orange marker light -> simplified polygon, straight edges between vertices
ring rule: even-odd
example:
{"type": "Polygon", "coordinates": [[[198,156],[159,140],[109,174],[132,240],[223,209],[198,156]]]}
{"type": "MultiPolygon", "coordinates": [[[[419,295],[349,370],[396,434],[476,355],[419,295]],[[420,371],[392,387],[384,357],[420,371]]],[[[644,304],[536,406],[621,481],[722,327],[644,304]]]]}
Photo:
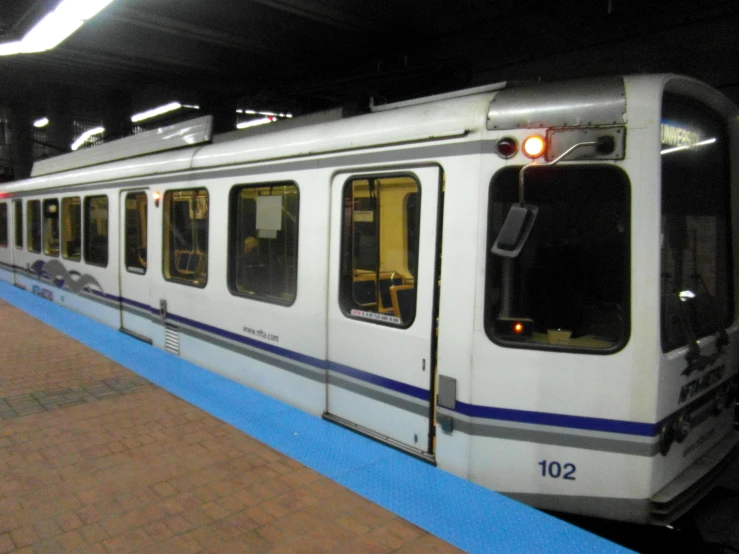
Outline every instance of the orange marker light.
{"type": "Polygon", "coordinates": [[[546,148],[546,142],[544,138],[538,135],[533,135],[528,137],[523,141],[522,148],[524,154],[528,157],[533,159],[542,156],[546,148]]]}
{"type": "Polygon", "coordinates": [[[514,333],[517,334],[521,334],[524,330],[524,326],[522,323],[518,322],[514,324],[513,329],[514,333]]]}
{"type": "Polygon", "coordinates": [[[158,208],[161,197],[161,193],[158,191],[154,191],[152,194],[152,198],[156,208],[157,206],[158,208]]]}

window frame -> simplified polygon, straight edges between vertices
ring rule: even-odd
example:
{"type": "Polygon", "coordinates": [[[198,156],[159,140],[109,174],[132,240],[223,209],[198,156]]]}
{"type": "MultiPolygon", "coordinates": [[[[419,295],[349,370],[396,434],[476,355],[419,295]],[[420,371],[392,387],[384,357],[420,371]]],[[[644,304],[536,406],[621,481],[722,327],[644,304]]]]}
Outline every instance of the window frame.
{"type": "Polygon", "coordinates": [[[162,275],[165,281],[202,289],[206,287],[209,281],[210,245],[210,219],[211,211],[210,192],[208,188],[204,186],[194,187],[172,189],[166,190],[162,196],[162,207],[163,211],[162,218],[162,275]],[[169,198],[173,197],[174,194],[180,192],[191,192],[205,191],[207,195],[208,207],[208,214],[206,220],[206,233],[207,239],[205,253],[205,280],[201,283],[196,282],[177,276],[172,277],[168,275],[169,271],[168,264],[170,260],[168,252],[172,234],[171,227],[173,226],[168,209],[169,198]]]}
{"type": "Polygon", "coordinates": [[[27,252],[35,254],[41,254],[42,250],[42,240],[41,236],[42,218],[41,199],[35,199],[33,200],[28,200],[26,204],[26,224],[27,246],[27,252]],[[31,219],[32,207],[37,207],[37,212],[38,218],[36,234],[31,228],[32,223],[31,219]],[[38,248],[32,247],[34,242],[33,240],[35,235],[37,234],[38,248]]]}
{"type": "MultiPolygon", "coordinates": [[[[124,206],[124,218],[128,217],[128,209],[126,205],[130,196],[133,196],[136,206],[135,211],[138,223],[140,224],[139,213],[139,199],[142,194],[144,198],[145,216],[144,221],[145,227],[145,257],[143,265],[133,266],[129,265],[127,256],[129,237],[127,220],[125,220],[123,225],[124,233],[123,242],[124,254],[123,259],[125,268],[127,272],[137,275],[145,275],[148,270],[148,255],[149,233],[148,227],[149,203],[149,198],[146,191],[141,190],[127,192],[123,198],[124,206]],[[131,267],[142,271],[131,271],[131,267]]],[[[136,249],[140,249],[140,225],[139,228],[139,245],[136,249]]]]}
{"type": "Polygon", "coordinates": [[[61,248],[60,221],[60,204],[58,198],[44,198],[42,204],[42,251],[45,256],[54,257],[59,257],[61,248]],[[55,202],[57,215],[56,218],[57,246],[56,253],[50,252],[50,228],[47,227],[48,219],[54,219],[47,216],[47,210],[49,206],[54,205],[55,202]]]}
{"type": "Polygon", "coordinates": [[[82,258],[85,264],[104,268],[108,266],[110,261],[110,199],[107,194],[99,194],[95,195],[85,196],[83,201],[82,216],[83,225],[82,254],[82,258]],[[104,264],[90,260],[91,241],[90,232],[90,205],[93,199],[105,198],[106,202],[106,259],[104,264]]]}
{"type": "Polygon", "coordinates": [[[61,198],[61,227],[60,231],[61,251],[62,258],[66,260],[78,262],[82,262],[83,238],[84,231],[83,218],[83,199],[79,196],[68,196],[61,198]],[[79,240],[80,246],[78,255],[74,256],[68,254],[67,243],[73,238],[67,237],[65,231],[66,226],[65,221],[68,212],[70,215],[70,221],[73,213],[69,208],[75,205],[79,206],[78,217],[79,240]],[[77,200],[76,204],[72,201],[77,200]]]}
{"type": "Polygon", "coordinates": [[[13,201],[14,212],[13,216],[14,218],[13,222],[14,238],[14,246],[16,250],[24,250],[25,246],[24,237],[24,232],[25,228],[24,223],[24,204],[22,199],[17,199],[13,201]]]}
{"type": "MultiPolygon", "coordinates": [[[[412,249],[420,259],[421,215],[423,196],[423,192],[421,180],[415,173],[407,171],[400,171],[391,173],[368,173],[351,175],[347,177],[342,187],[341,198],[341,226],[338,292],[337,302],[340,312],[348,319],[369,323],[393,329],[404,330],[409,329],[416,320],[418,303],[419,259],[415,260],[416,274],[411,274],[414,282],[413,311],[412,317],[406,322],[401,319],[401,323],[383,320],[384,312],[373,311],[378,317],[366,317],[352,314],[352,310],[364,311],[357,307],[347,306],[351,302],[357,303],[352,292],[347,292],[347,279],[343,273],[343,269],[349,264],[349,274],[354,272],[354,228],[351,223],[346,221],[347,211],[346,207],[347,191],[353,182],[374,179],[378,180],[401,179],[406,178],[412,180],[416,186],[416,190],[403,196],[400,209],[401,217],[406,218],[408,213],[407,206],[408,197],[412,194],[416,194],[418,221],[416,225],[418,231],[415,248],[411,249],[408,243],[408,222],[404,221],[405,226],[403,240],[406,257],[412,249]]],[[[377,251],[379,256],[381,237],[378,233],[377,240],[377,251]]],[[[378,266],[375,270],[376,277],[383,273],[378,266]]],[[[406,258],[406,268],[410,274],[410,263],[406,258]]],[[[351,275],[349,287],[354,283],[351,275]]],[[[353,205],[350,213],[354,213],[353,205]]],[[[376,297],[380,294],[376,289],[376,297]]]]}
{"type": "MultiPolygon", "coordinates": [[[[714,156],[709,165],[719,170],[723,179],[718,192],[726,209],[726,213],[717,212],[710,214],[716,217],[716,236],[724,235],[723,253],[716,243],[714,265],[716,285],[723,280],[727,298],[714,298],[712,309],[723,306],[727,309],[724,320],[718,322],[718,329],[707,332],[692,328],[694,322],[705,325],[714,323],[701,320],[695,312],[697,297],[686,302],[683,316],[677,317],[689,326],[697,341],[709,336],[715,336],[735,323],[739,312],[736,308],[735,287],[737,272],[735,265],[733,228],[731,167],[732,161],[730,131],[724,118],[709,106],[698,100],[678,93],[664,92],[661,99],[660,112],[660,124],[696,124],[691,118],[698,117],[702,132],[706,130],[703,126],[707,123],[715,126],[716,138],[720,138],[719,144],[727,145],[720,155],[721,165],[716,164],[718,156],[714,156]],[[723,275],[719,275],[722,263],[726,269],[723,275]],[[671,113],[666,117],[666,110],[671,113]]],[[[676,183],[666,181],[666,174],[672,175],[675,171],[668,168],[671,157],[660,155],[660,232],[663,237],[668,235],[664,218],[677,215],[687,218],[706,214],[665,212],[665,207],[674,203],[676,183]],[[672,195],[667,199],[666,194],[672,195]]],[[[691,345],[689,334],[683,327],[679,330],[682,340],[669,336],[666,319],[669,309],[666,300],[673,295],[665,292],[665,281],[661,278],[660,287],[660,349],[664,355],[691,345]]],[[[705,187],[706,176],[704,171],[701,175],[701,189],[705,192],[700,196],[719,197],[705,187]]],[[[660,247],[660,272],[663,276],[667,274],[664,268],[666,251],[660,247]]],[[[702,263],[701,272],[696,267],[692,268],[701,281],[704,268],[702,263]]],[[[701,165],[692,160],[692,168],[705,169],[706,165],[701,165]]],[[[666,145],[660,141],[658,145],[661,150],[666,145]]],[[[695,264],[694,259],[684,265],[695,264]]],[[[673,297],[673,302],[683,303],[673,297]]],[[[692,248],[698,249],[697,244],[692,244],[692,248]]],[[[720,313],[714,313],[718,321],[720,313]]]]}
{"type": "MultiPolygon", "coordinates": [[[[490,296],[494,275],[501,272],[500,263],[501,257],[493,255],[491,251],[495,236],[493,232],[493,207],[495,203],[495,196],[494,192],[496,180],[503,172],[510,172],[514,168],[520,170],[523,165],[505,166],[493,173],[488,185],[488,199],[486,229],[486,248],[483,327],[489,340],[498,346],[509,348],[590,355],[613,355],[624,349],[631,339],[631,303],[633,292],[633,285],[631,277],[631,261],[633,256],[631,222],[633,217],[632,202],[632,184],[628,174],[623,168],[614,164],[600,163],[568,163],[555,166],[558,170],[565,170],[569,168],[588,168],[588,170],[596,170],[600,168],[619,173],[624,186],[626,215],[625,229],[626,235],[624,242],[626,249],[622,278],[624,278],[625,294],[622,311],[623,319],[623,334],[615,344],[608,348],[596,348],[581,346],[551,344],[500,337],[495,330],[495,324],[497,317],[492,314],[493,308],[490,296]],[[497,259],[497,263],[492,262],[497,259]]],[[[494,307],[499,308],[503,298],[494,307]]]]}
{"type": "MultiPolygon", "coordinates": [[[[297,182],[293,180],[282,180],[282,181],[239,184],[232,186],[229,192],[228,245],[227,276],[227,286],[230,293],[235,296],[286,307],[292,306],[296,301],[298,296],[300,245],[300,188],[297,182]],[[282,300],[275,297],[262,294],[245,292],[238,290],[236,282],[239,262],[237,251],[239,247],[239,237],[238,226],[240,221],[239,216],[240,205],[238,201],[242,190],[251,188],[258,189],[263,188],[280,187],[291,186],[295,188],[297,203],[295,218],[295,247],[293,295],[290,300],[282,300]]],[[[284,198],[286,195],[278,195],[284,198]]]]}
{"type": "Polygon", "coordinates": [[[9,207],[9,203],[4,201],[0,203],[0,212],[2,212],[4,207],[4,215],[0,215],[0,232],[5,238],[5,242],[0,241],[0,248],[8,248],[10,242],[9,239],[9,218],[8,216],[10,211],[9,207]]]}

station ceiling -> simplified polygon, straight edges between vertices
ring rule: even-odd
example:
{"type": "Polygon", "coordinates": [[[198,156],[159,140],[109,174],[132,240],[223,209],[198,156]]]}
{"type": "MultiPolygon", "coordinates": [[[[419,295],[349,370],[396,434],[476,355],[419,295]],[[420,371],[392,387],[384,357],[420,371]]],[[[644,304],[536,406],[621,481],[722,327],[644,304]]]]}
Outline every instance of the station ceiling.
{"type": "MultiPolygon", "coordinates": [[[[121,100],[133,112],[174,100],[193,103],[216,99],[249,108],[303,113],[353,103],[393,101],[492,82],[550,80],[582,76],[652,72],[677,72],[703,79],[739,102],[739,2],[735,0],[584,0],[504,2],[497,0],[116,0],[54,50],[44,53],[0,57],[0,104],[21,100],[32,103],[32,112],[42,116],[52,98],[62,94],[73,111],[94,117],[104,106],[121,100]]],[[[53,8],[59,0],[1,0],[0,5],[0,43],[19,38],[45,12],[53,8]]]]}

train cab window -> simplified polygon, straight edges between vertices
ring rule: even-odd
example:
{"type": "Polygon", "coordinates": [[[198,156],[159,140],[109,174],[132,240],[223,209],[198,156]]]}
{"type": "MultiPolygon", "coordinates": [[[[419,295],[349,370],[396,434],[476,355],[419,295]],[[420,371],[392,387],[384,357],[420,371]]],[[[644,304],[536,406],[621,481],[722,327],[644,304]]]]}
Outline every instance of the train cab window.
{"type": "Polygon", "coordinates": [[[41,253],[41,204],[39,200],[34,200],[27,203],[27,210],[28,208],[27,222],[28,252],[41,253]]]}
{"type": "Polygon", "coordinates": [[[8,247],[8,204],[4,202],[0,204],[0,247],[8,247]]]}
{"type": "Polygon", "coordinates": [[[16,249],[23,249],[24,245],[23,234],[23,200],[15,200],[14,203],[14,241],[16,249]]]}
{"type": "Polygon", "coordinates": [[[289,306],[295,301],[297,288],[298,234],[299,193],[296,184],[291,182],[275,183],[234,187],[230,194],[229,257],[228,286],[233,294],[289,306]]]}
{"type": "Polygon", "coordinates": [[[410,326],[415,318],[420,209],[420,186],[412,176],[400,175],[384,177],[366,177],[351,179],[345,184],[343,196],[342,247],[340,286],[340,305],[345,315],[381,324],[403,327],[410,326]]]}
{"type": "Polygon", "coordinates": [[[81,201],[80,197],[68,197],[62,199],[62,221],[61,236],[62,256],[66,259],[74,261],[80,261],[81,257],[81,201]]]}
{"type": "Polygon", "coordinates": [[[164,194],[164,234],[163,270],[165,279],[202,288],[207,284],[209,196],[205,188],[196,189],[169,191],[164,194]]]}
{"type": "Polygon", "coordinates": [[[108,200],[107,196],[91,196],[84,199],[85,230],[83,255],[86,263],[106,267],[108,263],[108,200]]]}
{"type": "Polygon", "coordinates": [[[734,274],[732,266],[731,214],[730,139],[723,119],[697,103],[676,95],[665,94],[663,99],[660,153],[662,176],[661,213],[661,339],[663,351],[668,352],[703,337],[715,334],[729,327],[734,320],[734,274]]]}
{"type": "Polygon", "coordinates": [[[520,167],[507,167],[496,173],[491,182],[489,198],[485,310],[485,329],[490,339],[503,346],[588,352],[605,354],[617,351],[625,345],[629,334],[630,254],[630,191],[628,179],[623,171],[615,166],[569,164],[554,167],[533,169],[526,173],[526,203],[538,207],[538,214],[523,248],[515,258],[496,254],[491,250],[512,205],[518,202],[518,179],[520,167]]]}
{"type": "Polygon", "coordinates": [[[59,203],[57,199],[49,199],[43,201],[43,250],[45,255],[58,257],[60,248],[59,239],[60,234],[59,227],[59,203]]]}
{"type": "Polygon", "coordinates": [[[147,195],[143,192],[128,193],[125,198],[125,263],[127,271],[139,274],[145,274],[147,266],[147,195]]]}

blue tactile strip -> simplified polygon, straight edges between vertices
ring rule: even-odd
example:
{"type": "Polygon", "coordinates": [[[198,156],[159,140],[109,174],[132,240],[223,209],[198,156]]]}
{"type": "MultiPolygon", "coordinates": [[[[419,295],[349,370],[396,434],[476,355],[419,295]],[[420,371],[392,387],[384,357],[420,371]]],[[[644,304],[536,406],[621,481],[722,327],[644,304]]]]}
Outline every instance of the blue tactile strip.
{"type": "Polygon", "coordinates": [[[470,553],[545,553],[550,554],[579,552],[600,553],[621,553],[630,551],[599,537],[354,433],[306,413],[137,340],[81,315],[0,281],[0,298],[19,308],[196,406],[446,541],[470,553]]]}

